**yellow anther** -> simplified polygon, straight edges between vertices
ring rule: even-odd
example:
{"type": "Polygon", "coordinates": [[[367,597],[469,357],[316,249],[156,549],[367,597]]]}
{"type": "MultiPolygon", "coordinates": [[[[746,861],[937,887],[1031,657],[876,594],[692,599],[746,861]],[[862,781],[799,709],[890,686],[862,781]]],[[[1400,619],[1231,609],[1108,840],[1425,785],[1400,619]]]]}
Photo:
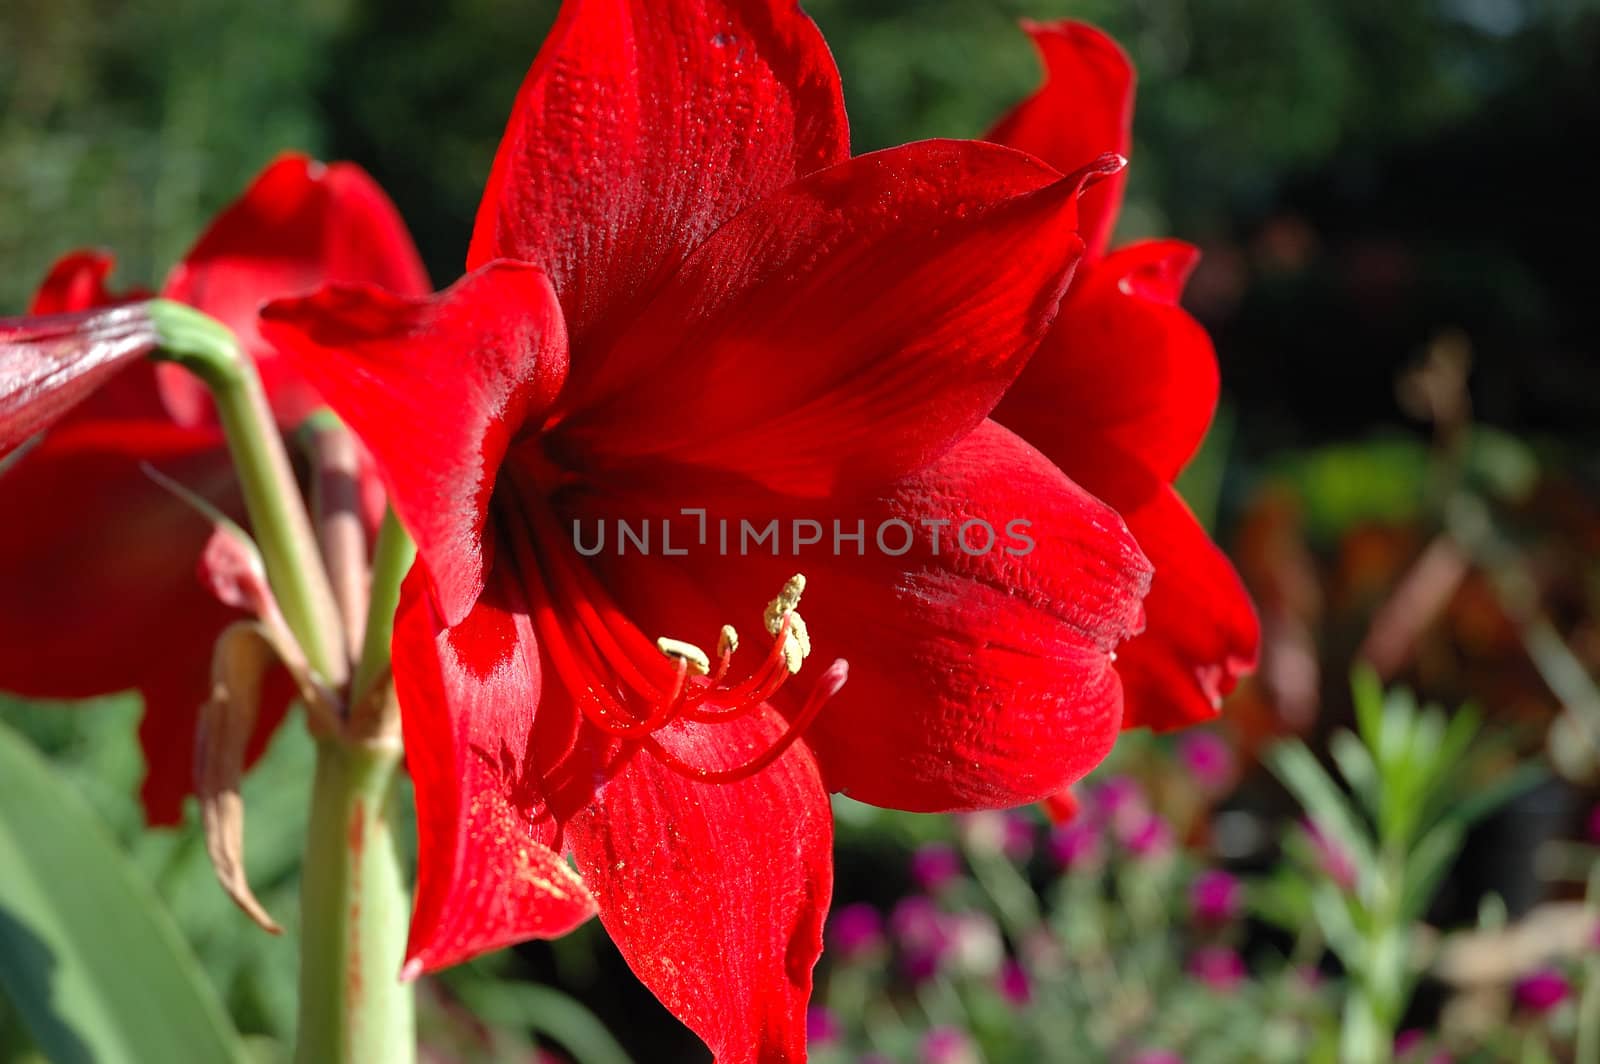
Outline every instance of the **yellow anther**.
{"type": "Polygon", "coordinates": [[[717,652],[719,657],[731,656],[738,649],[739,641],[738,633],[733,626],[724,624],[720,629],[717,647],[717,652]]]}
{"type": "Polygon", "coordinates": [[[710,671],[710,660],[702,649],[691,643],[661,636],[656,642],[659,649],[669,657],[686,662],[690,671],[698,675],[708,675],[710,671]]]}
{"type": "Polygon", "coordinates": [[[805,575],[797,573],[785,583],[777,596],[765,607],[764,622],[768,633],[776,636],[783,628],[786,616],[789,622],[782,649],[785,664],[790,674],[799,673],[803,659],[810,653],[810,640],[804,621],[796,610],[806,585],[805,575]]]}

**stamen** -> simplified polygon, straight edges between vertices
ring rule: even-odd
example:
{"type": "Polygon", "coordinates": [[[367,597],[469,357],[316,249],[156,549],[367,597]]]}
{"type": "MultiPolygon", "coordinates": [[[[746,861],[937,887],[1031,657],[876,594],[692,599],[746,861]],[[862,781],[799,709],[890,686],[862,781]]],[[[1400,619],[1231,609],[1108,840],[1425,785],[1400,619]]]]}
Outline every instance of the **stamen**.
{"type": "Polygon", "coordinates": [[[779,593],[766,607],[764,614],[764,623],[769,634],[779,635],[780,627],[787,621],[787,633],[783,638],[783,654],[785,663],[790,673],[798,673],[804,659],[811,652],[809,635],[803,620],[796,611],[806,585],[804,574],[797,573],[786,581],[779,593]]]}
{"type": "Polygon", "coordinates": [[[746,764],[732,769],[710,770],[690,765],[666,749],[653,737],[646,739],[645,744],[656,758],[672,772],[692,781],[707,783],[729,783],[748,778],[767,768],[792,746],[816,719],[826,702],[838,693],[848,679],[848,662],[844,659],[836,659],[822,675],[801,709],[785,731],[773,745],[746,764]]]}
{"type": "Polygon", "coordinates": [[[704,651],[694,644],[665,637],[659,637],[656,642],[658,647],[666,656],[685,662],[689,670],[700,676],[710,675],[710,660],[704,651]]]}

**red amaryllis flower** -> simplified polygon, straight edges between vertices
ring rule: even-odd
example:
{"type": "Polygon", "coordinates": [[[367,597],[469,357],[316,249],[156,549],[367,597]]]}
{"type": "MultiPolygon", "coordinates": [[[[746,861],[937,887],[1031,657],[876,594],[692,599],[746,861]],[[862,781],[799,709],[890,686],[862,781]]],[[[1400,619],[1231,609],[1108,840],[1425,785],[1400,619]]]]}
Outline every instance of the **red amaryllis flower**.
{"type": "MultiPolygon", "coordinates": [[[[1254,668],[1260,634],[1255,611],[1231,563],[1210,540],[1171,485],[1197,448],[1214,414],[1218,393],[1217,364],[1209,336],[1177,302],[1198,251],[1173,239],[1145,241],[1107,252],[1124,185],[1120,174],[1087,190],[1080,206],[1086,253],[1056,323],[1017,383],[993,413],[996,420],[1028,439],[1072,478],[1117,509],[1154,566],[1145,631],[1117,652],[1126,703],[1125,726],[1179,727],[1212,717],[1240,674],[1254,668]]],[[[988,139],[1019,148],[1069,172],[1108,152],[1130,154],[1135,74],[1125,53],[1102,33],[1078,22],[1026,26],[1045,61],[1045,85],[998,124],[988,139]]]]}
{"type": "Polygon", "coordinates": [[[1122,720],[1112,649],[1138,627],[1149,568],[1118,517],[1017,436],[985,418],[1043,336],[1080,253],[1075,200],[1085,181],[1118,169],[1113,159],[1069,179],[1011,149],[975,142],[928,142],[851,159],[837,72],[815,27],[787,0],[567,3],[520,93],[480,211],[465,279],[428,302],[347,286],[267,308],[263,329],[370,447],[420,551],[396,623],[393,664],[418,808],[421,856],[408,969],[432,969],[525,937],[563,933],[595,909],[638,975],[726,1061],[802,1059],[804,1012],[831,884],[829,789],[900,809],[943,810],[1018,805],[1057,791],[1103,758],[1122,720]],[[579,549],[572,532],[621,519],[654,530],[656,549],[579,549]],[[718,543],[722,522],[783,530],[785,548],[718,543]],[[850,536],[795,557],[790,547],[836,531],[850,536]],[[1027,520],[1028,544],[982,540],[1027,520]]]}
{"type": "MultiPolygon", "coordinates": [[[[83,322],[105,331],[107,322],[145,322],[129,342],[147,350],[155,342],[136,303],[147,293],[113,294],[105,285],[113,260],[102,252],[68,254],[52,269],[29,310],[14,330],[81,330],[60,340],[74,355],[54,380],[31,358],[32,378],[57,389],[35,388],[32,427],[95,385],[102,385],[0,476],[0,494],[7,516],[0,533],[0,688],[36,697],[83,697],[136,687],[146,703],[139,734],[148,767],[140,792],[151,823],[176,823],[193,785],[194,728],[199,708],[210,690],[210,651],[221,628],[238,617],[205,589],[195,572],[211,528],[207,520],[145,472],[151,468],[241,519],[243,509],[227,452],[203,385],[176,366],[135,363],[105,382],[96,377],[118,366],[83,360],[83,322]],[[98,306],[118,309],[84,316],[98,306]]],[[[306,291],[328,281],[371,281],[409,296],[431,290],[409,236],[392,205],[365,173],[350,165],[323,166],[299,156],[284,156],[269,166],[240,198],[220,215],[167,280],[160,294],[196,307],[229,325],[256,361],[279,422],[291,427],[316,404],[314,393],[259,339],[255,309],[269,298],[306,291]]],[[[248,753],[253,760],[280,719],[290,686],[284,681],[269,696],[248,753]]],[[[3,393],[20,397],[9,379],[3,393]]]]}

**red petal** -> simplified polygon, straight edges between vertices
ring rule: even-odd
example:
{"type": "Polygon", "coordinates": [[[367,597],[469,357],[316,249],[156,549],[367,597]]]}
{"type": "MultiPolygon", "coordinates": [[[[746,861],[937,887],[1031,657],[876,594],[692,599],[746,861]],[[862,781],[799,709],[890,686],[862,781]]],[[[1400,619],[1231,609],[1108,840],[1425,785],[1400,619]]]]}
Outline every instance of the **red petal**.
{"type": "Polygon", "coordinates": [[[553,849],[557,830],[544,805],[539,783],[549,766],[535,763],[538,756],[570,746],[570,736],[548,734],[553,715],[540,707],[540,664],[530,622],[514,588],[492,587],[463,623],[450,630],[441,625],[414,569],[404,586],[394,641],[394,669],[410,773],[415,786],[419,841],[417,896],[407,952],[408,971],[433,970],[527,938],[560,936],[594,914],[594,901],[576,873],[553,849]]]}
{"type": "Polygon", "coordinates": [[[0,458],[80,404],[136,360],[146,356],[159,345],[155,328],[141,306],[128,306],[33,317],[0,319],[0,458]]]}
{"type": "MultiPolygon", "coordinates": [[[[194,729],[199,707],[209,693],[212,645],[223,627],[240,616],[216,602],[196,577],[195,566],[212,528],[208,520],[149,478],[140,467],[145,462],[239,517],[241,509],[227,452],[216,433],[157,422],[63,426],[0,476],[0,496],[16,519],[0,522],[0,582],[7,606],[0,610],[0,687],[34,697],[80,698],[138,687],[146,702],[140,733],[148,768],[142,791],[151,823],[175,823],[181,818],[182,800],[192,789],[194,729]]],[[[247,758],[254,761],[283,714],[289,690],[279,682],[266,701],[247,758]]]]}
{"type": "MultiPolygon", "coordinates": [[[[1105,153],[1130,155],[1135,77],[1131,62],[1119,46],[1102,32],[1084,23],[1065,21],[1051,24],[1023,24],[1041,53],[1047,73],[1044,85],[997,124],[985,138],[1034,154],[1064,173],[1071,173],[1105,153]]],[[[1126,176],[1118,174],[1086,191],[1081,208],[1081,230],[1090,257],[1099,257],[1107,248],[1121,203],[1126,176]]]]}
{"type": "Polygon", "coordinates": [[[28,309],[30,315],[61,314],[138,301],[149,298],[149,293],[138,289],[123,293],[113,293],[105,283],[115,264],[114,256],[107,251],[85,249],[68,253],[54,263],[37,291],[28,309]]]}
{"type": "Polygon", "coordinates": [[[616,320],[644,298],[723,221],[803,175],[848,157],[848,131],[836,69],[818,30],[792,0],[572,0],[565,4],[519,94],[479,211],[467,267],[504,257],[534,262],[550,273],[577,345],[599,324],[616,320]]]}
{"type": "MultiPolygon", "coordinates": [[[[687,556],[668,558],[660,540],[652,557],[618,553],[615,541],[591,560],[644,631],[709,644],[722,622],[744,631],[784,579],[798,570],[809,578],[801,608],[814,649],[805,669],[779,693],[786,707],[810,690],[819,662],[848,659],[851,678],[807,733],[829,786],[868,803],[916,811],[1003,808],[1040,800],[1086,774],[1108,753],[1121,724],[1121,692],[1110,651],[1139,628],[1150,568],[1117,516],[1015,436],[989,421],[929,469],[900,481],[885,498],[866,504],[787,504],[751,497],[708,507],[708,537],[700,547],[697,517],[675,521],[670,545],[687,556]],[[740,520],[760,528],[772,515],[785,523],[778,557],[740,541],[740,520]],[[966,521],[987,520],[997,536],[989,554],[967,555],[955,538],[966,521]],[[818,520],[823,541],[795,556],[787,523],[797,518],[818,520]],[[1029,520],[1033,549],[1006,527],[1014,520],[1029,520]],[[833,539],[835,519],[847,534],[865,527],[864,543],[833,539]],[[729,548],[720,550],[717,519],[730,520],[729,548]]],[[[690,484],[653,511],[657,520],[704,501],[690,484]]],[[[597,513],[619,516],[615,499],[598,499],[581,519],[585,544],[594,542],[597,513]]],[[[980,551],[987,536],[977,524],[966,531],[970,549],[980,551]]]]}
{"type": "Polygon", "coordinates": [[[1164,479],[1172,480],[1194,453],[1213,417],[1218,395],[1218,370],[1212,343],[1204,328],[1176,303],[1198,252],[1179,241],[1147,241],[1124,248],[1082,270],[1074,281],[1053,328],[1017,382],[995,410],[994,417],[1043,450],[1070,475],[1081,480],[1080,470],[1092,468],[1107,445],[1134,456],[1164,479]]]}
{"type": "MultiPolygon", "coordinates": [[[[809,751],[797,744],[766,769],[739,782],[706,784],[685,780],[645,752],[636,753],[621,772],[601,789],[591,807],[572,822],[569,836],[578,866],[599,900],[601,921],[635,972],[665,1005],[708,1044],[720,1064],[805,1061],[805,1013],[831,891],[831,816],[827,796],[809,751]]],[[[712,725],[673,724],[655,737],[682,761],[713,769],[731,767],[774,742],[784,729],[783,718],[768,710],[733,723],[712,725]]]]}
{"type": "Polygon", "coordinates": [[[262,314],[262,333],[323,397],[374,455],[398,515],[416,540],[448,624],[464,619],[482,589],[485,566],[482,538],[488,502],[501,461],[514,435],[527,419],[542,414],[560,388],[566,371],[566,336],[556,299],[543,273],[528,265],[501,262],[482,267],[431,300],[406,300],[373,288],[329,288],[309,297],[272,303],[262,314]]]}
{"type": "Polygon", "coordinates": [[[562,400],[574,413],[560,428],[561,444],[590,467],[660,478],[662,466],[695,466],[791,493],[827,494],[849,483],[881,483],[931,462],[979,423],[1017,374],[1047,328],[1078,255],[1074,202],[1085,175],[1063,180],[1022,154],[977,142],[924,142],[858,158],[802,180],[724,226],[682,267],[608,355],[603,374],[588,392],[562,400]]]}
{"type": "MultiPolygon", "coordinates": [[[[133,289],[123,293],[113,292],[106,283],[115,261],[111,253],[97,250],[80,250],[66,254],[54,264],[36,293],[28,311],[30,315],[62,314],[145,300],[151,295],[142,289],[133,289]]],[[[156,369],[154,365],[115,374],[74,410],[74,420],[81,421],[95,418],[144,419],[166,417],[166,410],[156,386],[156,369]]]]}
{"type": "MultiPolygon", "coordinates": [[[[256,361],[275,412],[285,425],[293,425],[321,404],[314,391],[284,365],[257,332],[257,311],[266,300],[305,293],[324,284],[372,284],[404,297],[425,297],[432,288],[409,234],[391,201],[364,171],[348,162],[328,165],[288,153],[273,161],[235,202],[222,212],[168,278],[162,295],[198,308],[229,326],[256,361]]],[[[176,367],[161,367],[163,393],[175,418],[188,425],[209,417],[210,399],[196,379],[176,367]]]]}
{"type": "Polygon", "coordinates": [[[1116,669],[1122,677],[1126,704],[1125,727],[1149,726],[1163,731],[1215,718],[1222,697],[1232,690],[1238,677],[1255,669],[1259,640],[1259,625],[1255,609],[1231,562],[1211,540],[1175,491],[1130,460],[1107,451],[1094,471],[1084,470],[1080,480],[1119,510],[1155,569],[1146,603],[1147,629],[1120,650],[1116,669]]]}

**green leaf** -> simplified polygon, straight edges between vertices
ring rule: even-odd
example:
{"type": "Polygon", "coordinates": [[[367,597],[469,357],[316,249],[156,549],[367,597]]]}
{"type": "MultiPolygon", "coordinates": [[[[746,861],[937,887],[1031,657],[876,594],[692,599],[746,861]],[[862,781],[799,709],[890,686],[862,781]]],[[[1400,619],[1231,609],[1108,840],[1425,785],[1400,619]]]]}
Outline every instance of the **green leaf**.
{"type": "Polygon", "coordinates": [[[1377,751],[1381,742],[1385,697],[1381,681],[1377,673],[1370,665],[1361,664],[1352,669],[1351,686],[1359,733],[1369,750],[1377,751]]]}
{"type": "Polygon", "coordinates": [[[80,795],[11,729],[0,724],[0,870],[0,985],[41,1049],[56,1064],[138,1064],[149,1061],[244,1061],[244,1050],[194,958],[152,888],[139,876],[80,795]]]}
{"type": "Polygon", "coordinates": [[[477,1018],[497,1026],[530,1028],[558,1043],[580,1064],[632,1064],[631,1059],[600,1021],[577,1000],[554,988],[531,983],[493,981],[471,978],[458,978],[451,987],[477,1018]]]}
{"type": "Polygon", "coordinates": [[[1405,884],[1399,912],[1404,920],[1421,919],[1444,877],[1459,853],[1464,840],[1464,830],[1462,825],[1452,820],[1445,820],[1436,825],[1424,835],[1406,859],[1405,884]]]}
{"type": "Polygon", "coordinates": [[[1272,748],[1267,755],[1267,763],[1273,772],[1295,797],[1319,829],[1337,843],[1364,874],[1374,866],[1376,858],[1370,836],[1364,829],[1349,800],[1304,744],[1297,741],[1286,741],[1272,748]]]}
{"type": "Polygon", "coordinates": [[[1376,817],[1381,797],[1377,768],[1368,750],[1354,733],[1341,730],[1332,735],[1329,748],[1335,764],[1369,816],[1376,817]]]}

